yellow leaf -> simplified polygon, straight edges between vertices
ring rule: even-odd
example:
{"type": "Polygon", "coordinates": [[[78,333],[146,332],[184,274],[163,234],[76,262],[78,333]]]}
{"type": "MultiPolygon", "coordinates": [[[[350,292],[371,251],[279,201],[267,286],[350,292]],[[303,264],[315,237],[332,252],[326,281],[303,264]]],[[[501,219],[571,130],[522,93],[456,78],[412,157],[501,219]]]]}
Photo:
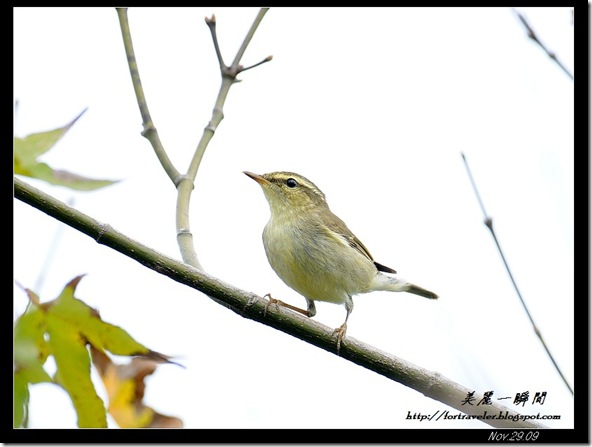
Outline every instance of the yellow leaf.
{"type": "Polygon", "coordinates": [[[109,397],[109,412],[114,419],[121,428],[183,428],[182,421],[175,417],[162,415],[146,405],[143,401],[145,387],[144,378],[155,371],[158,363],[153,360],[135,358],[128,364],[120,365],[114,364],[107,355],[91,346],[91,351],[93,362],[103,381],[109,397]]]}

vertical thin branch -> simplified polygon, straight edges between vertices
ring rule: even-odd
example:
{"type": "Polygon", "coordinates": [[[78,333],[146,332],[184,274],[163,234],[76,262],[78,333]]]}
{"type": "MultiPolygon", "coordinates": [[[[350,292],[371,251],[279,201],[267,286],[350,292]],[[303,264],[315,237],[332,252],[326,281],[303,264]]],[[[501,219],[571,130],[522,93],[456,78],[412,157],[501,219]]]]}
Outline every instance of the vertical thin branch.
{"type": "Polygon", "coordinates": [[[142,118],[143,129],[142,134],[151,144],[161,164],[169,177],[175,185],[180,181],[180,174],[174,166],[167,154],[161,142],[152,120],[144,93],[140,77],[127,16],[127,8],[116,8],[118,15],[126,54],[129,68],[135,93],[142,118]]]}
{"type": "MultiPolygon", "coordinates": [[[[53,237],[47,252],[44,262],[40,270],[36,281],[34,286],[34,290],[39,294],[41,293],[41,289],[45,280],[48,271],[52,264],[52,262],[60,242],[62,234],[64,230],[64,225],[59,225],[56,229],[53,237]]],[[[71,197],[67,203],[68,206],[72,207],[75,201],[75,197],[71,197]]],[[[28,308],[30,301],[27,306],[28,308]]]]}
{"type": "MultiPolygon", "coordinates": [[[[234,83],[239,82],[236,77],[240,73],[247,70],[239,63],[246,49],[268,8],[261,8],[241,46],[231,66],[227,66],[223,60],[222,53],[219,47],[216,31],[216,19],[214,15],[209,18],[204,18],[209,28],[219,64],[222,82],[213,110],[212,116],[204,130],[186,174],[178,185],[177,208],[177,240],[184,261],[197,268],[201,269],[193,243],[193,236],[190,228],[189,209],[191,194],[194,186],[194,182],[205,151],[217,128],[224,117],[223,107],[230,89],[234,83]]],[[[255,66],[272,59],[270,56],[255,66]]]]}
{"type": "Polygon", "coordinates": [[[210,18],[204,19],[210,30],[217,57],[219,62],[222,82],[213,110],[212,116],[208,124],[205,128],[201,139],[191,161],[190,166],[186,175],[194,181],[206,147],[213,136],[218,126],[224,117],[223,108],[225,101],[230,89],[233,84],[240,81],[236,78],[238,74],[249,69],[271,60],[272,56],[269,56],[259,63],[247,68],[240,65],[240,61],[245,51],[260,23],[269,8],[261,8],[235,57],[231,66],[225,65],[218,42],[216,30],[216,20],[214,15],[210,18]]]}
{"type": "Polygon", "coordinates": [[[491,233],[499,252],[507,272],[514,287],[520,301],[530,321],[535,333],[539,339],[553,364],[562,379],[573,396],[574,393],[572,388],[569,384],[547,346],[541,333],[534,321],[519,290],[516,282],[512,274],[500,244],[493,227],[493,219],[486,213],[485,208],[474,180],[464,153],[460,152],[462,157],[472,186],[480,206],[484,215],[484,223],[491,233]]]}

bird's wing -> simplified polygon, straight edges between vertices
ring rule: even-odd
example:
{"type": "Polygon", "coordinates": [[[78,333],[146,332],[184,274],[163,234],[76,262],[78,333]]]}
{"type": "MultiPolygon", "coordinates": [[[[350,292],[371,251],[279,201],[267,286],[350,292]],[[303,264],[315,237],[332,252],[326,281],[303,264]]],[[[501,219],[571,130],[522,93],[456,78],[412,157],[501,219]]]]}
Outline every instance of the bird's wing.
{"type": "Polygon", "coordinates": [[[368,259],[373,261],[373,259],[370,253],[366,247],[364,245],[355,235],[351,234],[343,234],[342,237],[344,237],[349,245],[367,257],[368,259]]]}
{"type": "Polygon", "coordinates": [[[333,214],[333,219],[330,219],[325,222],[329,230],[331,236],[355,249],[371,261],[373,261],[371,254],[361,241],[352,233],[343,221],[333,214]]]}
{"type": "Polygon", "coordinates": [[[397,273],[395,270],[383,265],[378,263],[374,261],[374,263],[378,270],[384,272],[396,274],[397,273]]]}
{"type": "Polygon", "coordinates": [[[351,247],[355,249],[375,264],[376,268],[380,271],[391,273],[396,273],[396,271],[374,261],[372,256],[369,251],[361,241],[348,228],[343,221],[335,216],[337,218],[329,224],[329,228],[333,234],[340,238],[351,247]]]}

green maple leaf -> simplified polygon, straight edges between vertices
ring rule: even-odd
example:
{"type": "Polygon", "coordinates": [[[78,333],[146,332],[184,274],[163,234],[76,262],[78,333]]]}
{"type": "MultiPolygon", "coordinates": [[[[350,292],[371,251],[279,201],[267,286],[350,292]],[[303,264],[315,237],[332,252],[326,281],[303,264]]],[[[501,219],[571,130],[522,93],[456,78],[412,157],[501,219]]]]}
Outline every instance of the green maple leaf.
{"type": "Polygon", "coordinates": [[[122,328],[106,322],[101,319],[98,312],[74,296],[75,289],[82,277],[78,276],[68,283],[57,299],[42,304],[33,292],[26,290],[32,304],[28,311],[20,317],[15,326],[15,399],[15,426],[20,426],[25,418],[28,398],[28,384],[52,380],[42,367],[48,355],[53,355],[56,365],[57,371],[54,379],[70,396],[78,417],[78,426],[88,428],[102,428],[107,427],[105,404],[97,394],[90,376],[91,360],[88,345],[102,353],[106,351],[116,355],[129,356],[140,356],[160,363],[169,362],[169,357],[152,351],[134,339],[122,328]]]}
{"type": "Polygon", "coordinates": [[[76,190],[89,191],[104,187],[114,183],[117,181],[107,180],[93,179],[63,170],[55,169],[43,162],[39,161],[39,157],[49,151],[64,135],[84,113],[86,109],[70,122],[64,126],[53,130],[31,134],[23,138],[14,137],[14,173],[42,180],[54,185],[66,187],[76,190]]]}

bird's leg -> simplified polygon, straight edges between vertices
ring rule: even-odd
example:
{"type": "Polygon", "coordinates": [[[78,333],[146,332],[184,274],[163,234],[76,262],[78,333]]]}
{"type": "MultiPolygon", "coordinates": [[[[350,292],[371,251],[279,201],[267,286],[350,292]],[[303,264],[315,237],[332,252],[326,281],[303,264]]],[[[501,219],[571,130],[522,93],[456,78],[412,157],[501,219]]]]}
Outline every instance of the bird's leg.
{"type": "MultiPolygon", "coordinates": [[[[304,310],[297,307],[291,305],[282,301],[271,297],[269,293],[264,296],[264,298],[268,298],[269,302],[267,303],[264,312],[265,316],[270,305],[275,305],[276,309],[280,306],[287,308],[300,313],[308,317],[312,317],[316,313],[316,309],[311,315],[310,308],[310,303],[307,310],[304,310]]],[[[314,301],[312,305],[314,311],[314,301]]]]}
{"type": "Polygon", "coordinates": [[[350,295],[345,303],[346,310],[347,312],[345,322],[338,328],[333,331],[333,335],[337,335],[337,353],[339,354],[341,343],[344,338],[346,334],[347,328],[347,322],[350,315],[353,309],[353,301],[350,295]]]}
{"type": "Polygon", "coordinates": [[[316,314],[316,309],[315,304],[313,300],[306,299],[307,305],[307,316],[312,317],[314,317],[316,314]]]}

